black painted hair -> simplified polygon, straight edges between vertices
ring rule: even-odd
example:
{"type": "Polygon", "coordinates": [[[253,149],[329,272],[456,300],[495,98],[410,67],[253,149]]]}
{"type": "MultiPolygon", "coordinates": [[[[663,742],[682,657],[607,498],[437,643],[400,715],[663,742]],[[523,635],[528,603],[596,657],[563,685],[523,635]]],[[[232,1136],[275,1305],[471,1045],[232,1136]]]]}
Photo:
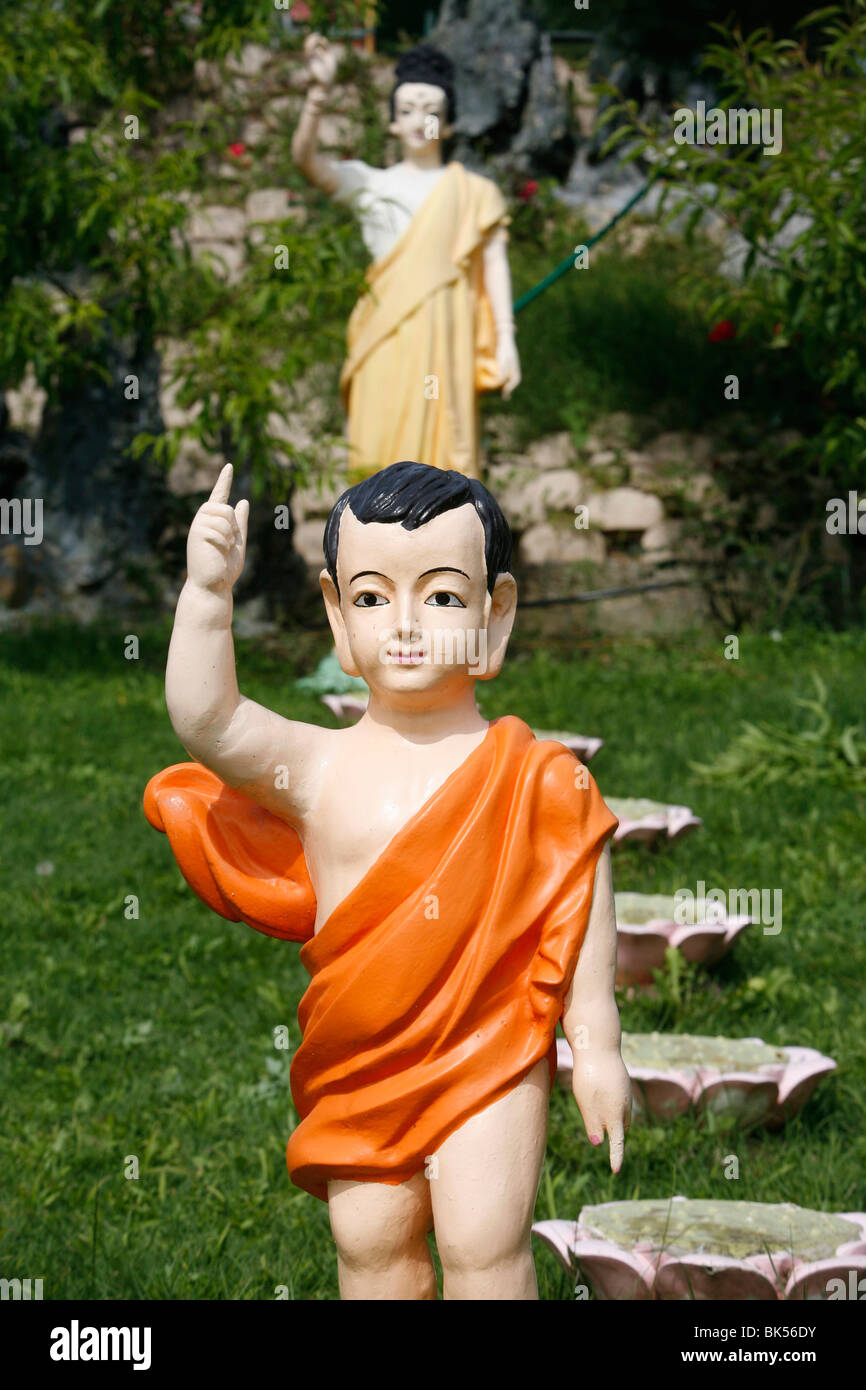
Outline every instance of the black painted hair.
{"type": "Polygon", "coordinates": [[[474,505],[484,528],[487,589],[492,594],[498,574],[510,571],[512,538],[508,524],[496,500],[481,483],[454,470],[446,470],[412,461],[400,461],[381,470],[346,490],[335,503],[326,523],[323,544],[326,566],[339,594],[337,578],[337,555],[340,520],[347,505],[360,522],[401,523],[408,530],[415,529],[443,513],[468,503],[474,505]]]}
{"type": "Polygon", "coordinates": [[[425,42],[418,45],[401,56],[396,64],[395,75],[396,80],[389,99],[390,118],[393,123],[395,116],[395,96],[399,86],[405,83],[424,83],[442,88],[446,95],[446,124],[453,124],[456,113],[454,90],[454,67],[447,55],[433,45],[425,42]]]}

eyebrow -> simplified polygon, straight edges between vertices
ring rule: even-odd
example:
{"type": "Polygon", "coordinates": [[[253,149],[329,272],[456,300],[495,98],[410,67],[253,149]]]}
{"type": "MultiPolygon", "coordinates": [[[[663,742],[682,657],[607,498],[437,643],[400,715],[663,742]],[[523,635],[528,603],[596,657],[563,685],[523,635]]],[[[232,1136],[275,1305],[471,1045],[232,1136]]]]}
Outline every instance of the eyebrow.
{"type": "MultiPolygon", "coordinates": [[[[455,573],[461,575],[469,580],[471,577],[464,572],[455,567],[445,566],[435,567],[422,573],[418,578],[423,578],[429,575],[439,573],[455,573]]],[[[367,576],[372,576],[380,578],[389,582],[387,576],[375,571],[361,571],[352,576],[349,582],[352,583],[359,578],[367,576]]]]}
{"type": "Polygon", "coordinates": [[[418,578],[423,578],[430,574],[447,572],[459,574],[468,579],[471,577],[464,572],[455,567],[445,566],[440,566],[426,571],[418,578]]]}

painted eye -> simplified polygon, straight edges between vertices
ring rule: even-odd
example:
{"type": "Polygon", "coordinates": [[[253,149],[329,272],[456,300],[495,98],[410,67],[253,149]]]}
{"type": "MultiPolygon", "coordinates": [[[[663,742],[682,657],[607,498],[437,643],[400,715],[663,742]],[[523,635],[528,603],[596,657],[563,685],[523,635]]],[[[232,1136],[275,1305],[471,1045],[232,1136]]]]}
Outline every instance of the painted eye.
{"type": "Polygon", "coordinates": [[[425,602],[429,605],[443,607],[456,607],[463,608],[466,606],[459,597],[452,592],[442,591],[438,591],[430,596],[425,602]]]}
{"type": "Polygon", "coordinates": [[[353,602],[354,606],[366,608],[371,608],[377,606],[382,606],[387,603],[387,599],[382,596],[366,591],[358,596],[353,602]]]}

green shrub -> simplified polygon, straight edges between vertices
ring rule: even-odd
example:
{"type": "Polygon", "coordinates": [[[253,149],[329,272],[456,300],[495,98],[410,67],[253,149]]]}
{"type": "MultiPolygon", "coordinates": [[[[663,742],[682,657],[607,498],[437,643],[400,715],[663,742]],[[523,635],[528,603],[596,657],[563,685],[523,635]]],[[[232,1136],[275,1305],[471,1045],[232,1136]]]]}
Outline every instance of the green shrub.
{"type": "MultiPolygon", "coordinates": [[[[249,248],[245,271],[233,284],[192,258],[185,230],[189,192],[218,203],[238,198],[238,182],[221,183],[216,171],[237,134],[232,104],[199,106],[195,120],[168,119],[165,102],[190,90],[196,60],[218,61],[251,40],[298,47],[300,35],[280,36],[269,11],[254,0],[224,0],[195,7],[152,0],[45,5],[39,0],[24,0],[0,13],[0,167],[0,391],[19,385],[29,360],[52,404],[63,387],[105,376],[105,339],[125,342],[133,362],[144,362],[160,338],[182,339],[187,348],[180,405],[202,405],[198,417],[182,434],[228,456],[251,475],[257,491],[274,478],[277,448],[291,461],[281,483],[304,477],[309,461],[273,435],[268,418],[277,407],[273,388],[291,388],[312,364],[336,362],[344,343],[345,323],[363,282],[363,261],[349,214],[307,190],[290,157],[290,123],[268,142],[266,178],[305,195],[311,206],[310,222],[274,224],[268,248],[249,248]],[[277,268],[272,251],[277,243],[290,246],[289,267],[277,268]],[[125,123],[131,114],[139,119],[137,138],[127,138],[125,123]],[[86,139],[69,144],[71,126],[84,127],[86,139]]],[[[154,436],[141,432],[132,444],[133,459],[148,450],[168,465],[181,444],[181,433],[154,436]]],[[[362,86],[365,158],[376,152],[384,137],[372,93],[362,86]]],[[[314,20],[344,24],[354,11],[348,0],[314,5],[314,20]]],[[[350,49],[340,71],[363,83],[365,69],[350,49]]],[[[241,195],[255,186],[255,169],[241,195]]]]}
{"type": "Polygon", "coordinates": [[[866,311],[866,84],[866,0],[850,0],[849,4],[817,11],[800,24],[800,40],[774,40],[766,29],[744,37],[738,29],[716,24],[721,40],[705,53],[704,66],[718,75],[720,110],[753,109],[781,113],[781,150],[773,156],[756,144],[679,143],[674,137],[682,122],[674,117],[650,126],[641,119],[633,102],[620,102],[607,109],[601,121],[619,123],[604,148],[625,147],[625,161],[642,160],[651,184],[662,188],[657,213],[662,226],[687,214],[685,238],[695,246],[711,212],[742,237],[746,251],[741,276],[722,279],[701,255],[683,281],[694,302],[703,306],[708,326],[726,324],[732,341],[718,344],[725,373],[739,375],[739,408],[747,413],[754,398],[753,358],[786,360],[788,390],[779,396],[778,426],[796,426],[806,435],[759,471],[735,465],[725,482],[741,503],[738,534],[731,538],[730,556],[753,554],[760,543],[750,523],[768,499],[778,514],[773,544],[799,572],[797,582],[807,586],[832,569],[837,615],[852,618],[864,576],[857,541],[842,536],[832,558],[826,552],[826,503],[866,484],[866,339],[861,331],[866,311]]]}
{"type": "MultiPolygon", "coordinates": [[[[824,22],[824,41],[816,62],[809,61],[805,39],[774,41],[765,30],[748,36],[716,25],[724,40],[707,51],[704,65],[720,75],[722,110],[745,107],[782,111],[782,152],[767,156],[757,145],[672,143],[673,125],[652,129],[640,123],[633,102],[606,111],[603,121],[629,113],[630,120],[616,131],[608,145],[634,139],[625,158],[649,160],[649,182],[663,184],[659,215],[665,220],[689,207],[688,236],[713,211],[744,238],[747,248],[742,281],[714,282],[710,315],[733,322],[738,336],[753,335],[768,351],[789,353],[812,384],[813,403],[824,415],[807,463],[828,473],[842,463],[847,477],[866,482],[866,345],[861,326],[866,314],[866,191],[866,86],[861,75],[866,62],[866,0],[852,0],[845,14],[839,6],[818,12],[802,25],[804,34],[824,22]],[[794,218],[809,219],[794,236],[783,236],[794,218]]],[[[707,284],[704,266],[699,264],[695,287],[698,292],[707,284]]]]}

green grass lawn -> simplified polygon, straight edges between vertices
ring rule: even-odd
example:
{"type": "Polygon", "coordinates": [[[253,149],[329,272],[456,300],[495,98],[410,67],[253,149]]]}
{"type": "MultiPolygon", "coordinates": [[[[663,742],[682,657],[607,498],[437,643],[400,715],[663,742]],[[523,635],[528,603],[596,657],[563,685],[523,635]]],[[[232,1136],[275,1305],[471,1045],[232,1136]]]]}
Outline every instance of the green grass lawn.
{"type": "MultiPolygon", "coordinates": [[[[43,1279],[45,1298],[272,1299],[281,1284],[294,1299],[336,1299],[338,1282],[325,1205],[290,1185],[284,1148],[293,1123],[288,1053],[274,1048],[273,1029],[287,1024],[293,1048],[299,1041],[296,1012],[306,979],[296,948],[211,914],[184,884],[164,838],[145,823],[140,800],[148,776],[185,756],[170,727],[161,691],[169,627],[139,628],[141,659],[124,660],[126,624],[115,631],[57,628],[3,637],[0,647],[0,756],[3,846],[2,1090],[0,1275],[43,1279]],[[139,900],[139,919],[124,916],[129,894],[139,900]],[[126,1177],[135,1155],[139,1178],[126,1177]]],[[[813,1046],[836,1057],[840,1066],[787,1128],[773,1135],[695,1116],[632,1130],[619,1176],[589,1144],[571,1094],[556,1090],[536,1217],[576,1217],[583,1203],[673,1195],[783,1201],[834,1211],[866,1208],[864,794],[819,780],[761,789],[703,785],[688,766],[723,749],[744,719],[804,723],[792,699],[812,694],[809,672],[820,671],[840,727],[862,717],[866,635],[788,632],[781,642],[744,634],[738,662],[724,660],[722,639],[703,633],[661,644],[597,641],[563,661],[516,645],[502,676],[479,691],[486,716],[514,713],[541,727],[573,729],[607,739],[591,768],[604,794],[646,796],[692,805],[704,827],[672,850],[623,847],[613,858],[616,889],[661,892],[694,885],[783,889],[783,930],[774,937],[750,927],[720,966],[664,979],[654,998],[620,1000],[624,1028],[721,1032],[813,1046]],[[738,1181],[723,1176],[729,1154],[739,1157],[738,1181]]],[[[239,642],[240,684],[245,693],[295,718],[326,723],[323,707],[291,686],[327,649],[324,636],[306,636],[267,651],[239,642]]],[[[542,1299],[569,1299],[573,1290],[551,1255],[535,1243],[542,1299]]]]}

